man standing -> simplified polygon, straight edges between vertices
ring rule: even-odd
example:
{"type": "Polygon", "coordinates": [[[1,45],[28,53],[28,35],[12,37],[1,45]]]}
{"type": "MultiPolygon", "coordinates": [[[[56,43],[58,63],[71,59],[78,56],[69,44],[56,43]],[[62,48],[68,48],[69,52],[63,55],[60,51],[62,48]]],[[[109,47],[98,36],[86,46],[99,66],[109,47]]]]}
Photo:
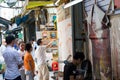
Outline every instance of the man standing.
{"type": "Polygon", "coordinates": [[[2,44],[0,48],[0,53],[3,54],[3,52],[6,48],[6,42],[4,38],[2,41],[2,44]]]}
{"type": "Polygon", "coordinates": [[[65,64],[64,69],[64,76],[63,74],[64,78],[63,76],[64,79],[62,80],[76,80],[77,74],[76,73],[77,67],[81,62],[82,64],[82,62],[84,59],[85,58],[84,53],[80,52],[76,52],[74,56],[73,55],[73,59],[72,62],[68,63],[65,64]]]}
{"type": "Polygon", "coordinates": [[[37,44],[38,46],[35,52],[35,59],[37,66],[38,76],[39,80],[49,80],[49,72],[46,61],[46,57],[45,53],[46,49],[51,43],[51,42],[47,45],[43,45],[43,43],[42,39],[38,39],[37,44]]]}
{"type": "Polygon", "coordinates": [[[6,42],[4,38],[2,41],[2,44],[0,48],[0,61],[2,66],[1,67],[2,69],[0,71],[2,74],[4,80],[5,68],[5,64],[4,59],[2,55],[4,51],[6,48],[6,42]]]}
{"type": "MultiPolygon", "coordinates": [[[[18,51],[23,61],[24,61],[25,49],[25,45],[24,41],[20,41],[22,42],[19,42],[19,50],[18,51]]],[[[23,65],[19,70],[21,74],[21,78],[22,80],[26,80],[25,72],[24,67],[23,65]]]]}
{"type": "Polygon", "coordinates": [[[19,68],[22,67],[23,63],[22,59],[17,51],[18,50],[16,50],[13,48],[15,40],[15,37],[12,35],[8,35],[6,38],[6,42],[7,46],[3,53],[4,60],[5,60],[6,67],[5,74],[5,80],[21,80],[20,71],[19,73],[19,68]]]}

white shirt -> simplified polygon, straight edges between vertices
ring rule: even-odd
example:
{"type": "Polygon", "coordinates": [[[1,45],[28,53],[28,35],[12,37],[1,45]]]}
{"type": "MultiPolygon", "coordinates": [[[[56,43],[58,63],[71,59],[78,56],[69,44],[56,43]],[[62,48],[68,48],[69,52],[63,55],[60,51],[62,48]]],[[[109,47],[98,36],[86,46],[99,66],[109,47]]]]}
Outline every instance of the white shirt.
{"type": "Polygon", "coordinates": [[[31,52],[31,54],[34,60],[35,58],[35,50],[37,47],[37,43],[34,41],[32,45],[32,49],[33,48],[31,52]]]}
{"type": "MultiPolygon", "coordinates": [[[[19,48],[18,53],[20,54],[21,58],[25,55],[25,51],[21,51],[19,48]]],[[[18,70],[24,70],[24,66],[23,66],[18,70]]]]}
{"type": "Polygon", "coordinates": [[[5,45],[1,45],[0,50],[0,51],[2,55],[3,53],[6,48],[6,46],[5,45]]]}
{"type": "Polygon", "coordinates": [[[19,73],[18,65],[23,63],[22,59],[17,51],[18,50],[16,50],[12,47],[11,46],[7,46],[4,52],[3,51],[3,55],[6,65],[5,78],[8,79],[14,79],[18,77],[19,75],[20,77],[20,71],[19,73]]]}
{"type": "Polygon", "coordinates": [[[18,52],[22,58],[25,54],[25,51],[21,51],[19,48],[18,52]]]}
{"type": "Polygon", "coordinates": [[[2,55],[4,51],[6,48],[6,46],[5,45],[1,45],[0,50],[0,64],[3,64],[4,63],[4,59],[2,55]]]}
{"type": "Polygon", "coordinates": [[[44,45],[40,46],[39,45],[35,51],[35,57],[37,64],[37,65],[41,65],[45,63],[46,63],[46,53],[45,55],[46,46],[44,45]]]}

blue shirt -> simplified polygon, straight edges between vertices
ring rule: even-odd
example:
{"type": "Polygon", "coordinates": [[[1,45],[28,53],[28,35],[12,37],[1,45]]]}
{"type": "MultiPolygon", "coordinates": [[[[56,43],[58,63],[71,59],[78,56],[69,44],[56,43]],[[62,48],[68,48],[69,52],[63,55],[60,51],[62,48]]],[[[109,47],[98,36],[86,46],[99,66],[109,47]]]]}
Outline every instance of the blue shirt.
{"type": "Polygon", "coordinates": [[[6,66],[5,77],[7,79],[14,79],[18,77],[19,75],[20,77],[20,71],[19,73],[18,65],[23,63],[22,59],[17,51],[18,50],[16,50],[12,47],[11,46],[7,46],[4,52],[3,51],[3,55],[5,62],[6,66]]]}

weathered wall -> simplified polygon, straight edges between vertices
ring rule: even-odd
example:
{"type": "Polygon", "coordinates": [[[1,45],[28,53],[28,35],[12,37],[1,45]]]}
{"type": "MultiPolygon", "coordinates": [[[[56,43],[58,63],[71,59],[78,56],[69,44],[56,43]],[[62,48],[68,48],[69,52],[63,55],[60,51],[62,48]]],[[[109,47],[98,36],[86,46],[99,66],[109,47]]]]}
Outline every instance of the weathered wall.
{"type": "Polygon", "coordinates": [[[110,29],[111,45],[111,51],[112,55],[111,53],[112,58],[111,56],[112,60],[113,74],[113,78],[114,76],[115,80],[119,80],[120,78],[120,15],[113,15],[115,16],[111,16],[111,23],[112,25],[110,29]]]}
{"type": "MultiPolygon", "coordinates": [[[[68,56],[73,54],[72,51],[72,31],[71,18],[70,13],[71,15],[69,7],[68,9],[63,9],[63,8],[62,4],[59,8],[58,6],[57,13],[57,18],[58,24],[57,22],[58,35],[58,39],[59,53],[59,60],[61,61],[66,60],[68,56]]],[[[62,71],[63,71],[64,64],[62,63],[60,63],[59,66],[59,70],[62,71]]]]}

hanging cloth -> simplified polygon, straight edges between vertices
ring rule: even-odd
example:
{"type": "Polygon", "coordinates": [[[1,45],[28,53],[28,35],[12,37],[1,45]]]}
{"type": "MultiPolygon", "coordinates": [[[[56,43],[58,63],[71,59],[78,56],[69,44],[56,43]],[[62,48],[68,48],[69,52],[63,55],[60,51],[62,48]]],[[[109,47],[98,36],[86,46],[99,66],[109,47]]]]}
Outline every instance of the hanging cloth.
{"type": "MultiPolygon", "coordinates": [[[[110,60],[111,62],[110,49],[109,45],[110,43],[109,34],[109,30],[106,24],[103,24],[106,15],[105,12],[100,9],[97,4],[94,4],[92,8],[91,9],[90,13],[88,14],[88,18],[87,18],[89,35],[88,35],[90,43],[91,43],[91,47],[88,47],[91,49],[88,51],[91,51],[91,54],[93,62],[93,71],[94,79],[97,80],[95,79],[106,80],[110,80],[112,75],[111,74],[113,73],[107,73],[108,68],[109,69],[111,70],[111,64],[110,60]]],[[[95,3],[97,3],[96,1],[95,3]]]]}

